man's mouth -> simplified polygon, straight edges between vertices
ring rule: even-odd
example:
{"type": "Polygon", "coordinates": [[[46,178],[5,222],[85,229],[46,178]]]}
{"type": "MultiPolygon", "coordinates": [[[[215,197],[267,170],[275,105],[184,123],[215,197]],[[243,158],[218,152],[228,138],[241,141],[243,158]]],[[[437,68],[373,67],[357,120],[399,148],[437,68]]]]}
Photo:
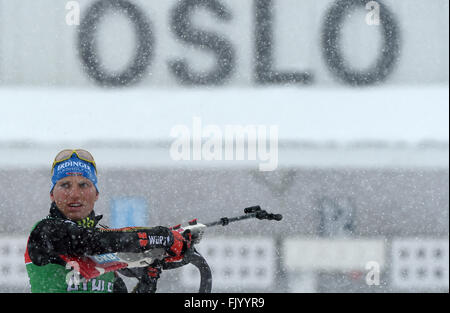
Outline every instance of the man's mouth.
{"type": "Polygon", "coordinates": [[[70,203],[68,206],[71,208],[75,209],[78,208],[79,208],[83,205],[79,203],[70,203]]]}

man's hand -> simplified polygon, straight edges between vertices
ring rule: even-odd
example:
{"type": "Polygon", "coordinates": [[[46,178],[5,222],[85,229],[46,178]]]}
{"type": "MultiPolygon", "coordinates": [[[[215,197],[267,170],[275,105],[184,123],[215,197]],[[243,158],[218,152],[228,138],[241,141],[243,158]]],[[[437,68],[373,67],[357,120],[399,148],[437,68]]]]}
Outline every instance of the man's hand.
{"type": "Polygon", "coordinates": [[[196,223],[192,225],[184,226],[183,229],[185,231],[190,231],[192,238],[192,243],[197,244],[200,242],[207,227],[206,226],[206,225],[200,223],[196,223]]]}
{"type": "Polygon", "coordinates": [[[174,239],[172,246],[167,250],[169,257],[165,258],[165,262],[178,262],[182,260],[187,250],[191,247],[192,243],[192,238],[190,230],[185,230],[181,229],[176,230],[172,230],[172,234],[174,239]]]}

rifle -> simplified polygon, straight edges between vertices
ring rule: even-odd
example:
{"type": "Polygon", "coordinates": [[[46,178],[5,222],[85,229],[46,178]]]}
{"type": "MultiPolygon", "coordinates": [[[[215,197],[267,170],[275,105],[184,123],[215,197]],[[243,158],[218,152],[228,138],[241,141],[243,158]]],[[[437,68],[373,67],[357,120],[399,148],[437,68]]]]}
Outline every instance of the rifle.
{"type": "MultiPolygon", "coordinates": [[[[153,249],[140,253],[125,253],[121,252],[81,257],[60,256],[70,265],[75,265],[76,271],[82,275],[87,280],[112,271],[118,271],[126,276],[136,277],[140,282],[142,278],[133,269],[151,267],[156,269],[157,271],[173,269],[189,264],[195,265],[201,274],[199,293],[210,293],[212,288],[212,277],[210,267],[202,255],[195,249],[195,245],[200,242],[206,229],[210,227],[220,226],[226,226],[232,223],[248,219],[255,218],[261,220],[267,220],[282,221],[282,215],[270,213],[264,210],[263,211],[259,205],[250,207],[244,209],[244,215],[233,217],[223,217],[216,221],[203,224],[198,222],[198,218],[190,221],[184,226],[179,224],[170,228],[181,233],[190,232],[192,240],[191,246],[185,253],[184,257],[181,261],[173,262],[164,262],[167,255],[165,249],[153,249]]],[[[145,277],[147,285],[150,285],[146,292],[155,292],[157,282],[159,275],[151,278],[145,277]]]]}

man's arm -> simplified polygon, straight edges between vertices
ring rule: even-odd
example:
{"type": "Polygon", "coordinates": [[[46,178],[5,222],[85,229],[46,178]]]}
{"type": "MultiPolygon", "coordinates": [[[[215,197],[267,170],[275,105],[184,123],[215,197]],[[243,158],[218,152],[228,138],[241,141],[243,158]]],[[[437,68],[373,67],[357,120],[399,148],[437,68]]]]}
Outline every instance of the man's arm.
{"type": "Polygon", "coordinates": [[[83,228],[70,221],[61,219],[45,219],[36,226],[30,235],[28,243],[28,249],[30,258],[33,263],[37,265],[44,265],[50,262],[51,256],[66,255],[80,256],[87,255],[91,255],[115,252],[132,252],[137,253],[154,248],[163,248],[168,249],[174,244],[174,238],[171,230],[165,227],[141,228],[104,229],[94,228],[83,228]]]}

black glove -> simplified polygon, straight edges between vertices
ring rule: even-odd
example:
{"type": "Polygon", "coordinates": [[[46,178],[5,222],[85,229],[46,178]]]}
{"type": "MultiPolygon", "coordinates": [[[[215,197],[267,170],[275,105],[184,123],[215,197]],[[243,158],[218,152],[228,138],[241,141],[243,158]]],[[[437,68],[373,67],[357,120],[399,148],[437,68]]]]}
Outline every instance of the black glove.
{"type": "Polygon", "coordinates": [[[190,230],[183,231],[185,230],[172,230],[172,233],[174,240],[172,245],[167,251],[170,256],[164,259],[164,261],[169,263],[172,262],[177,262],[182,261],[187,250],[191,247],[192,243],[192,238],[190,230]]]}

